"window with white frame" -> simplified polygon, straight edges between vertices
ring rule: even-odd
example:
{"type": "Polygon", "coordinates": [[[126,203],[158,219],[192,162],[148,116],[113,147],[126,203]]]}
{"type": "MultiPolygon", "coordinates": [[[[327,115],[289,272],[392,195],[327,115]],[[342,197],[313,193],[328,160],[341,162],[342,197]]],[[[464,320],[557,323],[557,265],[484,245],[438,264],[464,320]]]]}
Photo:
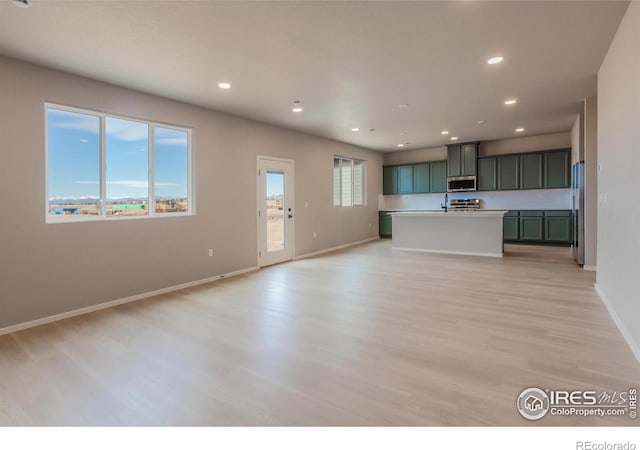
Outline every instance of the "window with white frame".
{"type": "Polygon", "coordinates": [[[192,194],[190,129],[135,120],[61,106],[46,104],[47,160],[47,221],[66,221],[124,217],[160,217],[189,214],[193,212],[192,194]]]}
{"type": "Polygon", "coordinates": [[[351,206],[361,206],[365,204],[366,182],[365,184],[366,161],[334,156],[334,206],[350,207],[351,206]]]}

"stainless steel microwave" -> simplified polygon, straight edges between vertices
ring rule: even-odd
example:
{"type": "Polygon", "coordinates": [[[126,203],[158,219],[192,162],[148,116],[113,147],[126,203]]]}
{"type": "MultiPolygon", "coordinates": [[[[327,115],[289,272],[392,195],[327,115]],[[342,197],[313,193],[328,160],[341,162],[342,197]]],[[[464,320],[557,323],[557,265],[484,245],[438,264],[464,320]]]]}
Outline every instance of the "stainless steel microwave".
{"type": "Polygon", "coordinates": [[[462,177],[449,177],[447,180],[447,192],[457,192],[476,191],[476,176],[464,176],[462,177]]]}

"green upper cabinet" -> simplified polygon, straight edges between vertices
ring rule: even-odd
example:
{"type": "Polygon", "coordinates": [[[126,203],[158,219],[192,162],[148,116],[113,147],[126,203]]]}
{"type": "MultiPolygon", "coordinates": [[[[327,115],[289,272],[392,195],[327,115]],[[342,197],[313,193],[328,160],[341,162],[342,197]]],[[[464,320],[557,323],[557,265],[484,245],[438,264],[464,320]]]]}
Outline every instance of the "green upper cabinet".
{"type": "Polygon", "coordinates": [[[434,162],[430,163],[430,192],[435,193],[443,193],[447,191],[447,161],[442,161],[438,162],[434,162]]]}
{"type": "Polygon", "coordinates": [[[477,172],[477,163],[478,143],[468,143],[462,145],[462,176],[475,176],[477,172]]]}
{"type": "Polygon", "coordinates": [[[402,165],[400,166],[389,166],[383,167],[383,194],[387,195],[404,194],[408,194],[413,192],[413,165],[402,165]]]}
{"type": "Polygon", "coordinates": [[[531,154],[524,154],[520,155],[520,180],[519,187],[522,189],[538,189],[543,187],[543,153],[533,153],[531,154]]]}
{"type": "Polygon", "coordinates": [[[383,168],[383,195],[392,195],[397,194],[397,187],[398,177],[397,178],[398,171],[398,166],[387,166],[383,168]]]}
{"type": "Polygon", "coordinates": [[[472,143],[447,145],[447,173],[448,177],[468,176],[475,176],[476,172],[478,145],[477,141],[472,143]]]}
{"type": "Polygon", "coordinates": [[[447,161],[437,161],[433,162],[388,166],[383,167],[383,195],[416,194],[434,192],[446,192],[447,168],[447,161]]]}
{"type": "Polygon", "coordinates": [[[462,149],[461,145],[448,145],[447,148],[447,176],[454,177],[461,176],[462,172],[462,149]]]}
{"type": "Polygon", "coordinates": [[[493,157],[486,158],[479,158],[477,161],[477,189],[480,191],[487,191],[496,190],[497,186],[497,158],[493,157]]]}
{"type": "Polygon", "coordinates": [[[413,193],[430,193],[430,163],[421,163],[413,165],[413,193]]]}
{"type": "Polygon", "coordinates": [[[413,192],[413,165],[403,165],[398,167],[398,187],[397,194],[409,194],[413,192]]]}
{"type": "Polygon", "coordinates": [[[557,151],[544,153],[544,162],[545,166],[544,181],[544,188],[565,188],[570,187],[570,150],[563,150],[561,151],[557,151]]]}
{"type": "Polygon", "coordinates": [[[512,155],[508,156],[502,156],[497,158],[497,185],[499,190],[510,190],[519,188],[519,155],[512,155]]]}

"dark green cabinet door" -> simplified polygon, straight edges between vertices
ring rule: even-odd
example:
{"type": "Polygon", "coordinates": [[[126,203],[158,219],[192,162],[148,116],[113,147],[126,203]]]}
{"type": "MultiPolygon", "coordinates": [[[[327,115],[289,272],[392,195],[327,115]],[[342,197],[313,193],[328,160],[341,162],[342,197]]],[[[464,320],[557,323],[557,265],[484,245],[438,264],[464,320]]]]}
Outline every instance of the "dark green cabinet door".
{"type": "Polygon", "coordinates": [[[462,167],[461,174],[464,176],[475,176],[477,171],[477,149],[478,145],[474,143],[472,144],[464,144],[462,147],[462,153],[461,157],[462,163],[462,167]]]}
{"type": "Polygon", "coordinates": [[[397,166],[392,166],[388,167],[383,167],[383,195],[393,195],[398,193],[398,185],[397,187],[398,179],[397,175],[398,173],[397,166]]]}
{"type": "Polygon", "coordinates": [[[568,151],[550,152],[544,154],[545,165],[544,188],[565,188],[570,186],[570,152],[568,151]]]}
{"type": "Polygon", "coordinates": [[[545,211],[544,215],[545,229],[545,241],[560,243],[565,243],[567,244],[572,242],[572,211],[566,210],[558,210],[556,211],[545,211]]]}
{"type": "Polygon", "coordinates": [[[388,211],[379,211],[379,233],[380,237],[387,238],[392,237],[392,217],[388,211]]]}
{"type": "Polygon", "coordinates": [[[499,190],[504,190],[519,189],[519,156],[515,156],[504,156],[498,157],[497,162],[498,173],[497,182],[499,190]]]}
{"type": "Polygon", "coordinates": [[[477,189],[480,191],[487,191],[496,190],[497,184],[497,160],[494,156],[490,158],[482,158],[477,160],[477,189]]]}
{"type": "Polygon", "coordinates": [[[430,163],[430,192],[435,193],[442,193],[446,192],[447,184],[447,163],[445,160],[440,162],[434,162],[430,163]]]}
{"type": "Polygon", "coordinates": [[[430,192],[430,163],[421,163],[413,165],[413,193],[426,193],[430,192]]]}
{"type": "Polygon", "coordinates": [[[451,145],[447,147],[447,175],[450,177],[456,177],[462,175],[462,147],[459,145],[451,145]]]}
{"type": "Polygon", "coordinates": [[[519,240],[519,219],[516,211],[510,211],[510,213],[515,213],[515,215],[505,215],[503,219],[503,236],[504,240],[519,240]]]}
{"type": "Polygon", "coordinates": [[[519,239],[523,241],[542,241],[544,236],[543,229],[543,211],[520,211],[519,230],[520,235],[519,239]]]}
{"type": "Polygon", "coordinates": [[[520,156],[520,189],[538,189],[543,187],[543,155],[539,152],[534,154],[525,154],[520,156]]]}
{"type": "Polygon", "coordinates": [[[404,165],[402,166],[398,166],[398,194],[411,194],[413,191],[413,165],[404,165]]]}

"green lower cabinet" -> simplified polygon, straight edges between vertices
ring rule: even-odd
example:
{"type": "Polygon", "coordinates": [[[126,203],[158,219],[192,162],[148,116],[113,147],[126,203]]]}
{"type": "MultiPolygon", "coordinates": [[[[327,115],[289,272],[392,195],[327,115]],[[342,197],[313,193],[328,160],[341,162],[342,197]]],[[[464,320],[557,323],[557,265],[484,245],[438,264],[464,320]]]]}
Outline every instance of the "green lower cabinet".
{"type": "Polygon", "coordinates": [[[505,214],[503,221],[503,239],[507,241],[518,240],[519,238],[519,224],[518,211],[510,211],[505,214]]]}
{"type": "Polygon", "coordinates": [[[503,221],[504,241],[512,243],[516,242],[541,245],[570,245],[572,242],[572,212],[569,210],[549,210],[545,211],[533,210],[521,210],[519,211],[510,211],[505,214],[503,221]]]}
{"type": "Polygon", "coordinates": [[[379,211],[379,234],[381,238],[392,238],[392,216],[389,214],[393,211],[379,211]]]}
{"type": "Polygon", "coordinates": [[[571,211],[545,211],[544,217],[545,233],[545,242],[570,244],[572,241],[572,222],[571,211]]]}
{"type": "Polygon", "coordinates": [[[522,241],[542,241],[544,236],[543,215],[543,211],[520,211],[520,220],[519,229],[520,235],[519,239],[522,241]]]}

